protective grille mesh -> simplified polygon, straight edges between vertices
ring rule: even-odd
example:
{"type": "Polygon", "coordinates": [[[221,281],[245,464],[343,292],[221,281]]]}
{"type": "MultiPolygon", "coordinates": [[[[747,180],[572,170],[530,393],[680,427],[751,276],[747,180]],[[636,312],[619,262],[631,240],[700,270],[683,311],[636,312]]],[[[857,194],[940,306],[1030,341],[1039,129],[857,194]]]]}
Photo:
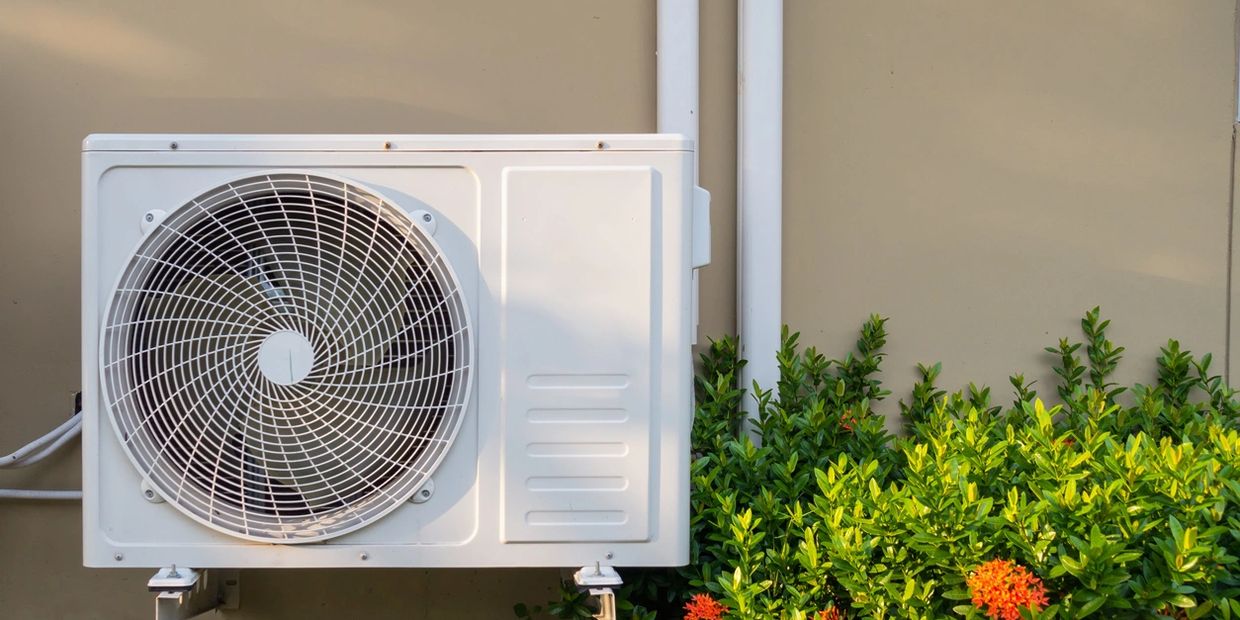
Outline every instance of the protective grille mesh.
{"type": "Polygon", "coordinates": [[[378,518],[407,500],[441,462],[461,422],[468,398],[471,348],[467,315],[458,281],[436,245],[404,213],[357,186],[313,174],[285,173],[249,177],[214,189],[172,213],[143,242],[121,276],[102,329],[101,377],[110,417],[133,463],[166,500],[203,523],[240,537],[267,542],[309,542],[343,534],[378,518]]]}

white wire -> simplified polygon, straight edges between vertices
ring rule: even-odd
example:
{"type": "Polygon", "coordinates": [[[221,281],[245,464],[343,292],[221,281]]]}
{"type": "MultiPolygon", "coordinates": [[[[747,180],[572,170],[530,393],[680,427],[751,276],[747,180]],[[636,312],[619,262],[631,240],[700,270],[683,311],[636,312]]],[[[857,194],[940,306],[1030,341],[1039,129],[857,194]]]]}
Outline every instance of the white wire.
{"type": "Polygon", "coordinates": [[[81,412],[72,416],[58,427],[22,447],[10,454],[0,458],[0,469],[24,467],[44,459],[80,433],[81,423],[81,412]],[[29,458],[34,454],[34,460],[29,458]]]}
{"type": "Polygon", "coordinates": [[[60,450],[64,445],[78,437],[81,432],[81,422],[79,419],[76,424],[50,444],[38,452],[8,466],[10,468],[22,468],[31,466],[45,459],[60,450]]]}
{"type": "MultiPolygon", "coordinates": [[[[0,469],[25,467],[36,464],[58,451],[65,445],[80,435],[81,429],[81,416],[80,411],[51,431],[20,448],[11,454],[0,457],[0,469]]],[[[82,490],[0,489],[0,500],[81,500],[82,490]]]]}
{"type": "Polygon", "coordinates": [[[82,497],[82,491],[78,490],[38,490],[16,489],[0,489],[0,499],[56,500],[80,500],[82,497]]]}

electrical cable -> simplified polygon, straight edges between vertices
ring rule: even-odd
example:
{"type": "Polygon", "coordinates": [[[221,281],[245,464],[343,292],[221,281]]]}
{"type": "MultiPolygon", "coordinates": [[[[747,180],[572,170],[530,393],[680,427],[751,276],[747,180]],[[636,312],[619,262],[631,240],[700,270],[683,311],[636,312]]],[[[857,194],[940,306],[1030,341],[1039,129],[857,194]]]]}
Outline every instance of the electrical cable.
{"type": "Polygon", "coordinates": [[[0,489],[0,499],[43,500],[80,500],[82,497],[82,491],[78,490],[41,490],[19,489],[0,489]]]}
{"type": "Polygon", "coordinates": [[[58,437],[51,443],[42,448],[39,452],[32,454],[21,460],[9,464],[4,468],[22,468],[31,466],[45,459],[61,449],[69,442],[80,436],[81,430],[81,423],[80,418],[69,430],[58,437]]]}
{"type": "MultiPolygon", "coordinates": [[[[28,467],[41,462],[81,435],[82,419],[79,394],[76,398],[75,413],[67,420],[54,429],[7,455],[0,457],[0,469],[12,469],[28,467]]],[[[0,499],[51,500],[81,500],[82,491],[77,490],[7,489],[0,489],[0,499]]]]}
{"type": "Polygon", "coordinates": [[[19,463],[49,444],[54,443],[66,435],[73,432],[75,427],[80,428],[81,415],[80,411],[51,431],[25,445],[10,454],[0,457],[0,468],[22,467],[19,463]]]}

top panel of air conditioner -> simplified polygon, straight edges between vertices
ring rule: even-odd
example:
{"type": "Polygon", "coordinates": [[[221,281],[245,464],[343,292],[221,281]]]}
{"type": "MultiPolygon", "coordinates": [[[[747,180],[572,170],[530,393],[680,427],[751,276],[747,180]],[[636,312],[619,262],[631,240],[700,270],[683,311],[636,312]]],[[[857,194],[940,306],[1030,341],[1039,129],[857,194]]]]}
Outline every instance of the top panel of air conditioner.
{"type": "Polygon", "coordinates": [[[270,134],[233,135],[117,134],[93,134],[83,141],[83,151],[163,151],[170,150],[195,151],[304,151],[317,152],[332,151],[495,152],[526,151],[692,151],[694,146],[691,140],[676,134],[527,135],[334,135],[304,134],[300,135],[270,134]]]}
{"type": "Polygon", "coordinates": [[[707,261],[709,237],[706,194],[693,186],[693,144],[676,135],[545,136],[93,135],[83,142],[83,215],[84,559],[88,566],[278,567],[680,565],[688,560],[688,442],[692,412],[692,270],[707,261]]]}

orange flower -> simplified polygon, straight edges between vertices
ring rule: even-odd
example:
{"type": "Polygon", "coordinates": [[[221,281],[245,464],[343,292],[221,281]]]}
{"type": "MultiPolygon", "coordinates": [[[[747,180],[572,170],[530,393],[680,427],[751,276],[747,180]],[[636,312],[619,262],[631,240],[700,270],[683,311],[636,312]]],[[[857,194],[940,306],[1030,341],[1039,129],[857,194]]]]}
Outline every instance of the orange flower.
{"type": "Polygon", "coordinates": [[[967,583],[970,589],[974,606],[985,612],[988,617],[1004,620],[1019,620],[1021,607],[1036,611],[1048,604],[1045,589],[1040,579],[1029,572],[1026,568],[1008,560],[996,559],[981,565],[969,576],[967,583]]]}
{"type": "Polygon", "coordinates": [[[833,606],[818,612],[814,620],[844,620],[844,616],[840,613],[839,608],[833,606]]]}
{"type": "Polygon", "coordinates": [[[840,425],[846,432],[854,432],[854,426],[858,424],[861,420],[860,416],[856,415],[851,408],[845,411],[841,416],[840,421],[840,425]]]}
{"type": "Polygon", "coordinates": [[[721,620],[723,616],[729,609],[717,601],[707,594],[697,594],[692,596],[690,601],[685,606],[686,614],[683,620],[721,620]]]}

